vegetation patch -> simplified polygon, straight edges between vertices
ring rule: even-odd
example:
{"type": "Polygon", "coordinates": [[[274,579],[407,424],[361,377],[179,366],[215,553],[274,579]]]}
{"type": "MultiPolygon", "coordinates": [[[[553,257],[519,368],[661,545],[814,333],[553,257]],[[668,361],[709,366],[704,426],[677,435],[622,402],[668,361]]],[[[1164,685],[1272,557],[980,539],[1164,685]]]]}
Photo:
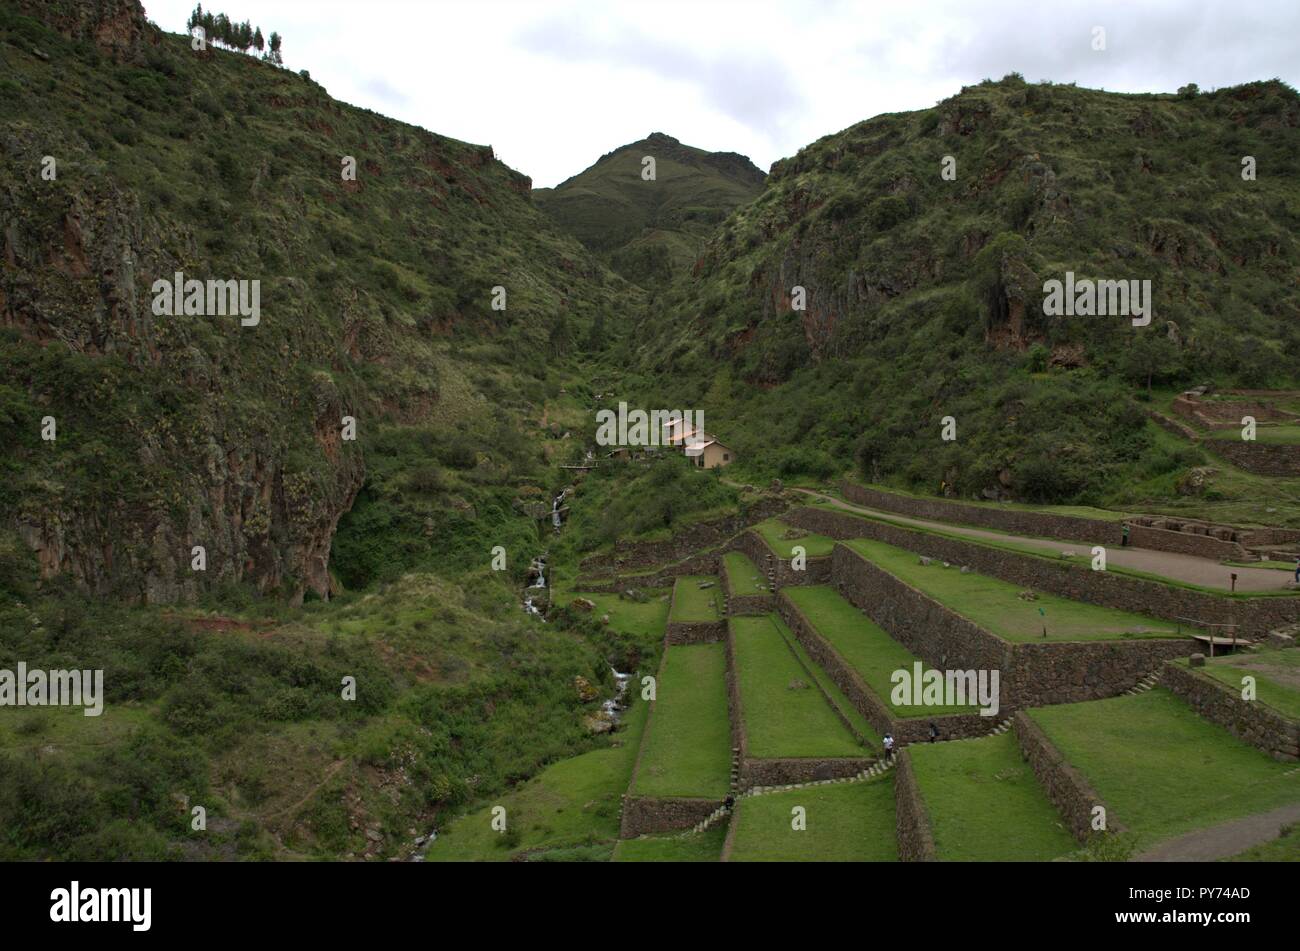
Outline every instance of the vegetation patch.
{"type": "Polygon", "coordinates": [[[1160,687],[1139,695],[1032,709],[1029,713],[1071,765],[1079,769],[1110,808],[1109,821],[1122,824],[1137,836],[1139,851],[1176,835],[1295,802],[1300,795],[1295,776],[1284,775],[1294,766],[1276,761],[1201,718],[1177,697],[1160,687]]]}
{"type": "Polygon", "coordinates": [[[817,786],[739,799],[732,821],[735,825],[730,861],[812,861],[865,862],[898,861],[892,775],[870,782],[817,786]],[[796,809],[802,808],[807,827],[799,830],[792,828],[796,809]]]}
{"type": "Polygon", "coordinates": [[[864,751],[836,715],[794,656],[781,633],[769,617],[735,617],[729,621],[733,637],[737,677],[746,725],[749,756],[759,758],[848,757],[864,755],[864,751]]]}
{"type": "Polygon", "coordinates": [[[815,628],[876,695],[896,716],[905,717],[933,716],[951,713],[969,713],[977,710],[977,705],[955,706],[931,706],[895,705],[891,699],[893,684],[890,678],[895,670],[904,670],[912,677],[914,664],[922,663],[922,671],[933,669],[923,663],[832,588],[825,586],[797,586],[786,588],[784,592],[815,628]]]}
{"type": "Polygon", "coordinates": [[[945,604],[950,609],[1003,639],[1015,642],[1043,641],[1045,629],[1047,640],[1062,641],[1107,640],[1185,636],[1175,623],[1037,592],[1031,601],[1020,596],[1024,590],[1005,581],[971,571],[963,573],[956,564],[949,567],[934,559],[926,566],[916,554],[875,540],[855,539],[844,544],[912,587],[945,604]]]}
{"type": "Polygon", "coordinates": [[[669,620],[676,622],[706,622],[718,620],[721,616],[721,595],[717,577],[708,576],[681,576],[676,579],[673,594],[673,602],[669,620]],[[701,587],[702,583],[709,587],[701,587]]]}
{"type": "Polygon", "coordinates": [[[662,797],[724,797],[729,787],[731,746],[730,727],[725,681],[725,646],[721,643],[668,647],[657,683],[654,713],[645,736],[633,792],[638,795],[662,797]]]}
{"type": "Polygon", "coordinates": [[[927,812],[939,859],[954,861],[1046,861],[1074,851],[1077,845],[1039,784],[1030,766],[1023,760],[1014,734],[1009,733],[967,740],[908,746],[908,751],[927,812]]]}

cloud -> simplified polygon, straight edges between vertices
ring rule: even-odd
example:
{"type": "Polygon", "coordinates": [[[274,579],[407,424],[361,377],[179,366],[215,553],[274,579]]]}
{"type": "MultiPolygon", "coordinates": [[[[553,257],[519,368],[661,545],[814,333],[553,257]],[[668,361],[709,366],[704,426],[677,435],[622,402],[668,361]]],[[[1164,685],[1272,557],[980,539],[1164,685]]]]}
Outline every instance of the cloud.
{"type": "Polygon", "coordinates": [[[361,91],[392,105],[397,106],[406,104],[409,100],[408,96],[392,86],[382,78],[372,77],[360,83],[358,87],[361,91]]]}
{"type": "Polygon", "coordinates": [[[763,50],[722,49],[705,53],[690,48],[684,44],[646,35],[623,23],[601,33],[584,25],[576,28],[572,20],[551,19],[526,28],[514,37],[517,47],[535,55],[569,64],[582,63],[643,71],[665,82],[694,85],[703,100],[729,118],[763,133],[773,141],[780,139],[792,116],[808,107],[798,83],[780,59],[763,50]]]}

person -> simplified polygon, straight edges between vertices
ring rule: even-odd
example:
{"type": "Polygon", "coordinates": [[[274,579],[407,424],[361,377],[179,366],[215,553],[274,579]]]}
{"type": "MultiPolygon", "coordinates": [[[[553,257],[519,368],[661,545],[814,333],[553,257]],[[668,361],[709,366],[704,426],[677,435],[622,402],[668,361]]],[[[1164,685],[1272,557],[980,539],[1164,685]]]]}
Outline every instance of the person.
{"type": "Polygon", "coordinates": [[[939,734],[938,728],[934,722],[930,722],[929,727],[929,742],[932,743],[936,742],[939,734]]]}
{"type": "Polygon", "coordinates": [[[1129,544],[1130,526],[1126,521],[1122,528],[1122,546],[1126,548],[1129,544]]]}
{"type": "Polygon", "coordinates": [[[1295,582],[1300,584],[1300,556],[1298,556],[1296,561],[1295,572],[1295,582]]]}
{"type": "Polygon", "coordinates": [[[886,761],[891,760],[894,745],[894,741],[892,734],[886,733],[883,738],[884,752],[886,761]]]}

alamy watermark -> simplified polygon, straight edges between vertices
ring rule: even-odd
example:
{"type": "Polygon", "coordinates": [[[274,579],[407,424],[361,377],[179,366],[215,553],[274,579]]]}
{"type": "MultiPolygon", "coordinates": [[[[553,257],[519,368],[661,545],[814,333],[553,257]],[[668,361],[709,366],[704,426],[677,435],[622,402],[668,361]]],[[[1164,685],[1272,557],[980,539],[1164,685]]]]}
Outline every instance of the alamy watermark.
{"type": "Polygon", "coordinates": [[[84,716],[99,716],[103,711],[103,670],[29,670],[24,662],[19,662],[16,670],[0,669],[0,706],[84,706],[84,716]]]}
{"type": "Polygon", "coordinates": [[[176,271],[173,280],[161,277],[152,284],[151,291],[154,295],[152,310],[156,316],[240,316],[242,327],[258,326],[260,319],[260,280],[211,280],[185,279],[183,272],[176,271]]]}
{"type": "Polygon", "coordinates": [[[922,662],[916,661],[911,670],[897,668],[891,675],[891,702],[895,707],[916,706],[940,706],[955,707],[978,704],[981,716],[996,716],[999,710],[1000,670],[923,670],[922,662]]]}
{"type": "Polygon", "coordinates": [[[597,425],[596,444],[602,446],[631,446],[640,447],[663,446],[684,446],[688,455],[698,455],[704,441],[704,411],[658,410],[647,411],[639,409],[629,411],[627,402],[620,402],[617,410],[603,409],[596,412],[597,425]]]}
{"type": "Polygon", "coordinates": [[[1132,318],[1132,325],[1137,327],[1150,325],[1152,307],[1151,280],[1108,280],[1076,279],[1073,271],[1067,271],[1063,282],[1054,278],[1043,283],[1044,294],[1043,313],[1047,316],[1127,316],[1132,318]]]}

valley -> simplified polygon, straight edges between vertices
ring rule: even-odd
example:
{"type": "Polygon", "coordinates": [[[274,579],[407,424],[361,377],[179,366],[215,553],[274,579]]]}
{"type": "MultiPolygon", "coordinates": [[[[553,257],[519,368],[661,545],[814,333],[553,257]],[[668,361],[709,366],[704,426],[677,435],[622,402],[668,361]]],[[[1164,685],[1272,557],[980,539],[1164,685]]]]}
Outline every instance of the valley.
{"type": "Polygon", "coordinates": [[[700,149],[661,131],[615,148],[553,187],[539,188],[495,152],[331,96],[310,74],[231,42],[201,46],[152,22],[138,0],[14,0],[0,7],[0,680],[16,670],[94,672],[96,716],[75,706],[0,702],[0,859],[9,862],[1088,862],[1300,860],[1293,826],[1300,797],[1300,322],[1300,95],[1280,78],[1173,92],[1122,93],[1008,75],[960,87],[931,107],[865,117],[761,169],[741,153],[700,149]]]}

